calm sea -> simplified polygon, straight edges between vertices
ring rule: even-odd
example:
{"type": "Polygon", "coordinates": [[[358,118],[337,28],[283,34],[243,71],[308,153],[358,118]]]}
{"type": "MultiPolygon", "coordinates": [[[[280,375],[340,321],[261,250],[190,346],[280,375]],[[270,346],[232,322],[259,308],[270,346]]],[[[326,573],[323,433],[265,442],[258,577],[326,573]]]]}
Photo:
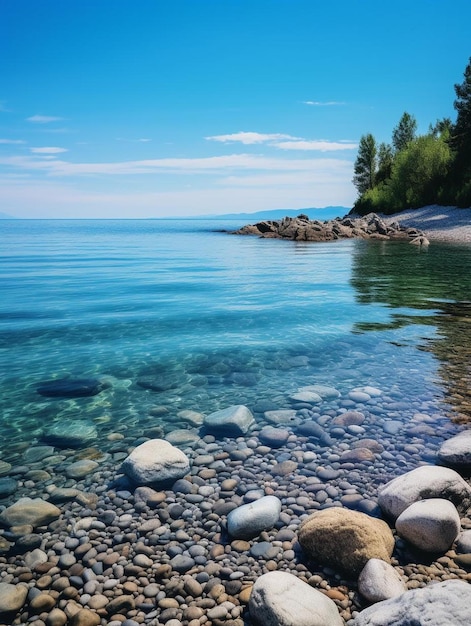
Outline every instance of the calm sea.
{"type": "Polygon", "coordinates": [[[7,460],[33,442],[40,442],[45,426],[81,419],[96,423],[103,441],[109,433],[119,431],[138,438],[150,427],[162,426],[164,433],[185,426],[177,414],[185,409],[205,413],[234,404],[246,404],[258,415],[271,408],[290,408],[290,397],[299,387],[319,383],[335,386],[343,395],[364,384],[376,387],[397,401],[399,419],[408,420],[420,410],[461,421],[471,415],[469,403],[471,304],[471,247],[432,244],[427,253],[404,243],[352,241],[314,244],[233,236],[221,231],[242,226],[237,222],[194,220],[94,220],[4,220],[0,222],[0,359],[1,379],[0,458],[7,460]],[[67,378],[104,378],[110,386],[106,391],[90,398],[44,398],[36,388],[45,381],[67,378]],[[144,388],[138,381],[159,380],[158,389],[144,388]]]}

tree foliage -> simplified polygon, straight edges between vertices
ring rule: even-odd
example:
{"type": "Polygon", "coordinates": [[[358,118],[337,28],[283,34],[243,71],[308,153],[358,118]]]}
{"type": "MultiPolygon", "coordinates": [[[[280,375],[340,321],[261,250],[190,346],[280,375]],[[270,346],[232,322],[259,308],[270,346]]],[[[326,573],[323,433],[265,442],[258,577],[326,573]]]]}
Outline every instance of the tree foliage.
{"type": "Polygon", "coordinates": [[[358,154],[354,166],[354,175],[353,182],[361,195],[373,187],[375,183],[375,177],[377,166],[377,149],[376,142],[372,134],[366,134],[361,137],[359,144],[358,154]]]}
{"type": "Polygon", "coordinates": [[[393,129],[392,138],[392,143],[396,154],[407,148],[408,144],[414,139],[417,128],[417,122],[415,118],[407,112],[404,112],[397,126],[393,129]]]}
{"type": "Polygon", "coordinates": [[[454,104],[457,114],[455,123],[449,118],[440,119],[430,126],[427,134],[417,136],[417,123],[414,116],[405,111],[392,133],[392,144],[381,143],[377,148],[376,139],[370,134],[361,137],[357,159],[354,168],[354,182],[360,195],[352,211],[362,214],[374,211],[390,214],[409,208],[416,208],[430,204],[453,204],[464,207],[471,207],[471,57],[464,73],[464,81],[454,86],[456,97],[454,104]]]}

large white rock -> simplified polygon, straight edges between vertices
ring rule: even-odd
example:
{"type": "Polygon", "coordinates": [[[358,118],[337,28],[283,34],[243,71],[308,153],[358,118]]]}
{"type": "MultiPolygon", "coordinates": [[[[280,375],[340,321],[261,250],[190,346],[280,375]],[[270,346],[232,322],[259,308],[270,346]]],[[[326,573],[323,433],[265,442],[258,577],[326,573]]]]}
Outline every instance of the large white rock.
{"type": "Polygon", "coordinates": [[[218,433],[224,433],[245,434],[253,423],[254,419],[253,415],[246,405],[233,405],[221,410],[211,413],[204,418],[204,425],[208,431],[218,433]]]}
{"type": "Polygon", "coordinates": [[[466,512],[471,504],[471,488],[457,472],[449,468],[434,466],[421,466],[392,480],[383,487],[379,494],[378,501],[379,505],[385,514],[395,520],[408,506],[418,501],[431,498],[443,498],[452,501],[460,512],[466,512]]]}
{"type": "Polygon", "coordinates": [[[227,517],[227,526],[229,534],[234,538],[243,539],[248,539],[253,538],[260,534],[263,530],[269,530],[275,525],[279,518],[281,510],[281,501],[276,497],[270,495],[240,506],[230,512],[227,517]]]}
{"type": "Polygon", "coordinates": [[[136,447],[124,461],[122,465],[122,471],[137,484],[142,485],[173,481],[184,476],[190,470],[190,465],[188,457],[180,450],[167,441],[162,439],[151,439],[136,447]]]}
{"type": "Polygon", "coordinates": [[[279,571],[274,571],[262,575],[258,578],[253,586],[249,602],[249,611],[252,618],[255,622],[263,626],[343,626],[343,621],[334,602],[329,598],[292,574],[279,571]]]}
{"type": "Polygon", "coordinates": [[[368,561],[358,577],[358,589],[361,595],[371,603],[375,603],[398,596],[407,591],[407,587],[393,566],[380,559],[374,558],[368,561]]]}
{"type": "Polygon", "coordinates": [[[447,580],[447,581],[429,585],[427,587],[411,590],[395,598],[383,601],[373,605],[360,612],[351,624],[355,626],[467,626],[471,623],[471,585],[463,581],[455,580],[447,580]]]}
{"type": "Polygon", "coordinates": [[[448,500],[433,498],[416,502],[403,511],[397,519],[395,524],[398,534],[419,549],[429,552],[446,552],[457,538],[460,530],[460,518],[455,506],[448,500]]]}
{"type": "Polygon", "coordinates": [[[438,457],[443,464],[455,466],[471,466],[471,429],[468,429],[449,439],[443,443],[438,452],[438,457]]]}

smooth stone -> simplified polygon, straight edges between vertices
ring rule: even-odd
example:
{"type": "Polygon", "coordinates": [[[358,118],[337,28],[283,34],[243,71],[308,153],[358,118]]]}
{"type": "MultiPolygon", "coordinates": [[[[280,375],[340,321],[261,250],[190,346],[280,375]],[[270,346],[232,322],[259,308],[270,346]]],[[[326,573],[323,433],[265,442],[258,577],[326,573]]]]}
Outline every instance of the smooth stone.
{"type": "Polygon", "coordinates": [[[46,553],[38,548],[37,548],[25,554],[24,559],[26,566],[30,569],[34,569],[38,565],[42,563],[46,563],[48,559],[46,553]]]}
{"type": "Polygon", "coordinates": [[[466,512],[471,504],[471,488],[461,476],[452,469],[432,465],[428,466],[421,466],[394,479],[385,485],[379,492],[378,503],[385,515],[395,520],[408,506],[415,502],[430,498],[441,498],[449,500],[455,504],[459,512],[466,512]]]}
{"type": "Polygon", "coordinates": [[[23,606],[25,604],[28,592],[28,587],[21,584],[17,585],[8,583],[0,582],[0,613],[8,613],[20,610],[23,606]]]}
{"type": "Polygon", "coordinates": [[[152,391],[161,392],[168,391],[174,389],[178,387],[180,381],[170,375],[166,374],[156,375],[150,376],[140,377],[136,382],[138,386],[152,391]]]}
{"type": "Polygon", "coordinates": [[[361,425],[365,420],[365,415],[358,411],[347,411],[333,418],[332,424],[337,426],[346,427],[354,425],[361,425]]]}
{"type": "Polygon", "coordinates": [[[6,509],[0,515],[0,525],[8,527],[27,525],[36,526],[48,525],[51,522],[59,518],[61,511],[54,505],[39,498],[32,499],[27,497],[22,498],[6,509]]]}
{"type": "Polygon", "coordinates": [[[281,501],[275,496],[270,495],[240,506],[228,513],[227,520],[227,528],[230,535],[235,538],[240,539],[250,539],[256,537],[264,530],[269,530],[275,525],[279,518],[281,511],[281,501]]]}
{"type": "Polygon", "coordinates": [[[389,562],[394,546],[394,538],[390,528],[384,521],[369,516],[363,513],[338,507],[333,507],[313,513],[302,522],[298,535],[299,542],[304,551],[314,560],[352,574],[358,574],[366,564],[369,559],[376,558],[389,562]]]}
{"type": "Polygon", "coordinates": [[[209,432],[234,434],[245,434],[254,422],[254,417],[250,410],[244,405],[233,405],[221,410],[211,413],[204,418],[204,425],[209,432]]]}
{"type": "Polygon", "coordinates": [[[265,444],[273,448],[277,448],[284,445],[288,439],[290,434],[288,430],[280,428],[269,427],[265,427],[260,431],[259,436],[260,441],[265,444]]]}
{"type": "Polygon", "coordinates": [[[379,389],[375,387],[367,385],[367,386],[358,387],[352,390],[353,391],[358,392],[362,392],[369,395],[371,398],[380,396],[384,393],[379,389]]]}
{"type": "Polygon", "coordinates": [[[440,626],[468,626],[471,622],[471,584],[458,580],[445,580],[447,581],[432,584],[422,588],[413,589],[397,597],[377,603],[361,611],[351,623],[351,626],[440,626]]]}
{"type": "Polygon", "coordinates": [[[380,559],[373,558],[368,561],[360,573],[358,580],[358,589],[361,595],[372,604],[398,596],[407,591],[407,587],[393,566],[380,559]]]}
{"type": "Polygon", "coordinates": [[[177,429],[171,432],[170,432],[165,435],[165,440],[174,445],[180,445],[184,446],[193,444],[200,440],[199,432],[189,429],[177,429]]]}
{"type": "Polygon", "coordinates": [[[16,480],[12,478],[6,477],[2,477],[0,480],[0,498],[4,498],[14,493],[18,489],[18,484],[16,480]]]}
{"type": "Polygon", "coordinates": [[[348,398],[352,400],[356,403],[362,403],[367,402],[371,400],[371,396],[368,394],[364,392],[360,391],[356,390],[358,391],[350,391],[348,394],[348,398]]]}
{"type": "Polygon", "coordinates": [[[0,460],[0,477],[7,476],[5,475],[9,474],[12,469],[12,465],[10,463],[0,460]]]}
{"type": "Polygon", "coordinates": [[[254,622],[262,626],[343,626],[344,623],[334,602],[324,594],[315,589],[292,574],[280,571],[274,571],[261,575],[255,582],[252,588],[248,604],[250,615],[254,622]]]}
{"type": "Polygon", "coordinates": [[[436,498],[426,499],[414,503],[404,510],[396,520],[395,526],[399,535],[420,549],[429,552],[446,552],[457,538],[460,531],[460,518],[455,506],[448,500],[436,498]]]}
{"type": "Polygon", "coordinates": [[[273,410],[265,411],[264,414],[265,419],[271,423],[278,424],[284,424],[292,422],[295,420],[297,412],[296,410],[288,409],[281,409],[279,410],[273,410]]]}
{"type": "Polygon", "coordinates": [[[333,387],[327,385],[317,384],[306,386],[299,389],[301,391],[309,391],[313,392],[317,394],[324,400],[329,400],[338,398],[341,395],[339,391],[333,387]]]}
{"type": "Polygon", "coordinates": [[[34,463],[42,460],[54,454],[54,448],[51,446],[33,446],[25,451],[23,456],[26,463],[34,463]]]}
{"type": "Polygon", "coordinates": [[[310,404],[318,404],[322,402],[322,397],[317,393],[310,391],[298,391],[290,396],[290,400],[297,402],[305,403],[310,404]]]}
{"type": "Polygon", "coordinates": [[[442,464],[454,466],[471,466],[471,429],[468,429],[449,439],[443,443],[438,451],[438,458],[442,464]]]}
{"type": "Polygon", "coordinates": [[[132,480],[139,485],[143,485],[171,481],[181,478],[188,473],[190,466],[188,457],[180,450],[167,441],[162,439],[151,439],[136,447],[124,461],[121,468],[124,473],[132,480]]]}
{"type": "Polygon", "coordinates": [[[183,573],[191,569],[195,566],[195,562],[193,558],[182,554],[178,554],[170,560],[170,564],[172,569],[180,573],[183,573]]]}
{"type": "Polygon", "coordinates": [[[68,622],[68,626],[98,626],[101,622],[99,615],[93,611],[89,609],[84,608],[73,614],[70,618],[68,622]]]}
{"type": "Polygon", "coordinates": [[[83,459],[70,464],[66,469],[65,473],[68,478],[82,478],[93,472],[99,465],[98,463],[92,460],[87,459],[83,459]]]}
{"type": "Polygon", "coordinates": [[[456,544],[456,550],[461,553],[471,553],[471,530],[465,530],[459,534],[456,544]]]}
{"type": "Polygon", "coordinates": [[[92,396],[96,395],[109,386],[110,384],[93,378],[87,379],[61,379],[48,381],[41,383],[37,390],[40,395],[48,397],[61,397],[72,398],[92,396]]]}
{"type": "Polygon", "coordinates": [[[94,423],[84,420],[68,420],[65,422],[60,422],[47,427],[44,430],[41,437],[44,441],[61,448],[76,448],[81,447],[96,439],[98,435],[96,427],[94,423]]]}
{"type": "Polygon", "coordinates": [[[349,450],[345,450],[340,457],[340,462],[345,463],[349,462],[353,463],[370,462],[375,460],[375,454],[368,448],[363,448],[358,448],[353,449],[349,450]]]}
{"type": "Polygon", "coordinates": [[[203,424],[204,420],[204,414],[191,410],[182,410],[177,413],[177,417],[178,417],[191,424],[194,426],[199,426],[203,424]]]}

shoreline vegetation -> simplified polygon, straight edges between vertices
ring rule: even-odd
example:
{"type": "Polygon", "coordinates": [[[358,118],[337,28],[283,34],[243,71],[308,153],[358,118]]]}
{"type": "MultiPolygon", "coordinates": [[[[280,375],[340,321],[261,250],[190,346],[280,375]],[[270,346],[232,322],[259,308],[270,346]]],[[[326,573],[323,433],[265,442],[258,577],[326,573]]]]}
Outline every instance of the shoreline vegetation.
{"type": "Polygon", "coordinates": [[[413,209],[434,204],[467,207],[471,206],[471,57],[464,73],[463,82],[454,86],[456,98],[453,105],[458,114],[454,123],[449,117],[430,124],[427,134],[417,135],[417,122],[414,116],[405,111],[392,133],[392,144],[378,143],[372,133],[366,133],[360,139],[358,153],[354,166],[353,182],[357,188],[359,196],[351,212],[361,215],[374,213],[394,214],[406,207],[413,209]]]}

